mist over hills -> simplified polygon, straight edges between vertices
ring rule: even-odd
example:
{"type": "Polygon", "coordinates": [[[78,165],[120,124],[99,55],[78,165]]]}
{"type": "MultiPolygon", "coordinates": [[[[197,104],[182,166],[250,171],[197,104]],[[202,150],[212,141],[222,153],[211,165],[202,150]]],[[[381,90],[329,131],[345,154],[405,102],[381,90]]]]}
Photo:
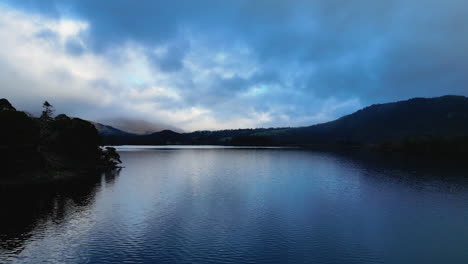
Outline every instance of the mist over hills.
{"type": "Polygon", "coordinates": [[[455,96],[450,95],[434,98],[416,98],[397,102],[371,105],[351,114],[342,117],[330,122],[305,127],[287,128],[274,128],[240,129],[213,131],[199,131],[188,133],[179,133],[167,130],[146,135],[124,134],[118,131],[114,133],[102,133],[105,143],[114,145],[127,144],[159,145],[174,144],[203,144],[226,145],[278,146],[335,147],[355,147],[370,146],[394,150],[417,149],[423,148],[427,151],[432,151],[441,148],[455,148],[459,151],[466,151],[466,146],[468,134],[468,98],[463,96],[455,96]]]}
{"type": "Polygon", "coordinates": [[[182,129],[166,124],[160,122],[156,123],[150,122],[143,120],[127,118],[110,118],[108,119],[98,120],[97,123],[103,124],[128,133],[140,135],[145,135],[166,130],[171,130],[180,133],[184,132],[182,129]]]}
{"type": "Polygon", "coordinates": [[[116,128],[109,125],[105,125],[97,122],[91,121],[89,122],[92,123],[100,135],[104,137],[109,136],[136,136],[139,134],[137,134],[126,132],[116,128]]]}

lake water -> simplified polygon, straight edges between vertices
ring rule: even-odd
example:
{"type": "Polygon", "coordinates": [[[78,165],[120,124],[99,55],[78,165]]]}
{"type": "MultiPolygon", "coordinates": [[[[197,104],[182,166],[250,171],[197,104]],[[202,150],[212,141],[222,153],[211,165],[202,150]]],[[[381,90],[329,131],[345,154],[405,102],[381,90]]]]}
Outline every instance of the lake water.
{"type": "Polygon", "coordinates": [[[420,161],[400,160],[357,154],[353,155],[294,149],[267,148],[173,147],[127,147],[120,148],[124,169],[68,183],[25,186],[1,186],[0,204],[2,212],[0,222],[0,263],[347,263],[468,263],[468,169],[452,165],[441,165],[420,161]]]}

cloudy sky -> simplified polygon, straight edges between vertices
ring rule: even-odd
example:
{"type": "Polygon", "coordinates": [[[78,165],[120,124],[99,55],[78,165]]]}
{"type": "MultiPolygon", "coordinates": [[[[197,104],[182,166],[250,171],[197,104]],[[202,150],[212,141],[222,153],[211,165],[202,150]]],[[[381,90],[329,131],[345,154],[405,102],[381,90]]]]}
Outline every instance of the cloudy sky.
{"type": "Polygon", "coordinates": [[[94,120],[118,117],[142,119],[152,122],[164,123],[187,130],[256,127],[302,126],[331,120],[370,104],[420,97],[429,97],[450,94],[468,95],[468,3],[464,0],[304,0],[173,0],[169,1],[93,0],[0,0],[0,97],[6,97],[18,108],[34,113],[40,111],[42,100],[49,100],[59,112],[94,120]]]}

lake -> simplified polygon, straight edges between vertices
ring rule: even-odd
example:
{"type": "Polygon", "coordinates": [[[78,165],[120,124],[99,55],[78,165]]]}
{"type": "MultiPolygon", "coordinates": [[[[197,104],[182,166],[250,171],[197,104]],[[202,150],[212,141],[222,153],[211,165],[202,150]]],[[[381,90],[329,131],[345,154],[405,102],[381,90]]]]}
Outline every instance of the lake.
{"type": "Polygon", "coordinates": [[[468,263],[468,169],[457,165],[383,157],[367,154],[332,153],[298,149],[266,148],[185,147],[142,147],[124,146],[119,149],[125,169],[87,177],[83,180],[57,184],[0,186],[1,219],[0,224],[0,263],[284,263],[468,263]]]}

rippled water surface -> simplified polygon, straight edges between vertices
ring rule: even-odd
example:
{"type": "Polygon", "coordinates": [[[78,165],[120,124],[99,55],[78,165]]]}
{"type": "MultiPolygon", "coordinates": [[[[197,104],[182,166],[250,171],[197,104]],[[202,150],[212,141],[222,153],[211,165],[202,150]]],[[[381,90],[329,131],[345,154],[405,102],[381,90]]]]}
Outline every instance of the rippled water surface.
{"type": "Polygon", "coordinates": [[[1,212],[0,227],[0,263],[262,263],[468,263],[468,188],[466,167],[438,166],[420,161],[392,161],[382,158],[361,157],[296,149],[194,148],[141,148],[126,146],[120,150],[125,169],[100,175],[90,175],[85,179],[67,183],[24,186],[2,186],[0,197],[1,212]]]}

